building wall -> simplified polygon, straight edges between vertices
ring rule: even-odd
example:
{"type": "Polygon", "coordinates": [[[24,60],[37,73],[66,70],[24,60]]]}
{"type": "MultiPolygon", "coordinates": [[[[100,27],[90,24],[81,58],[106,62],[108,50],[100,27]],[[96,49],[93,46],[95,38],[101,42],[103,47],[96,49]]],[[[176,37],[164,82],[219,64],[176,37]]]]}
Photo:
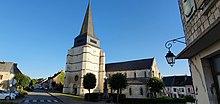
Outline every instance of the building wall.
{"type": "MultiPolygon", "coordinates": [[[[190,58],[189,59],[190,68],[193,80],[194,87],[196,95],[195,96],[197,100],[198,104],[218,104],[217,99],[215,91],[212,86],[213,82],[213,78],[212,76],[210,64],[206,57],[212,55],[220,49],[220,43],[218,40],[217,42],[211,45],[210,47],[203,50],[194,56],[190,58]]],[[[220,0],[206,0],[211,2],[209,4],[204,6],[204,2],[205,0],[194,0],[195,2],[196,9],[189,21],[187,22],[185,17],[184,14],[183,4],[183,0],[179,0],[179,3],[182,20],[187,46],[203,35],[207,35],[206,34],[202,34],[209,29],[207,28],[212,28],[215,23],[217,23],[218,20],[220,16],[220,0]]]]}
{"type": "MultiPolygon", "coordinates": [[[[83,76],[87,74],[85,73],[92,73],[96,76],[97,82],[96,87],[93,89],[91,89],[91,92],[99,92],[100,90],[100,86],[98,86],[103,84],[104,83],[100,80],[101,76],[103,80],[105,76],[104,75],[100,75],[100,70],[104,70],[103,69],[104,65],[103,64],[104,62],[100,62],[100,59],[102,59],[102,61],[104,61],[105,57],[103,52],[102,52],[100,48],[97,48],[93,46],[87,44],[87,45],[80,46],[72,48],[69,51],[67,57],[65,80],[65,82],[63,92],[66,93],[73,93],[73,88],[77,88],[77,95],[83,95],[86,93],[88,93],[88,90],[83,88],[83,76]],[[75,78],[76,74],[79,78],[76,82],[75,78]]],[[[103,71],[102,72],[102,74],[104,74],[103,71]]]]}
{"type": "Polygon", "coordinates": [[[194,86],[197,91],[196,92],[196,97],[198,100],[198,102],[207,102],[207,104],[211,103],[212,104],[216,103],[217,104],[217,99],[215,91],[216,90],[212,88],[212,84],[214,83],[211,71],[211,67],[209,65],[209,61],[205,60],[200,60],[202,59],[209,55],[213,54],[214,53],[220,49],[220,42],[217,42],[210,47],[204,50],[200,53],[189,60],[191,71],[193,78],[193,82],[194,86]]]}
{"type": "Polygon", "coordinates": [[[203,8],[206,10],[200,10],[200,9],[203,4],[201,3],[206,0],[194,0],[195,2],[196,10],[193,15],[187,23],[185,16],[184,15],[183,4],[183,0],[179,0],[180,11],[181,13],[182,22],[184,27],[184,31],[187,44],[189,44],[193,42],[198,36],[202,35],[201,33],[203,32],[213,24],[214,24],[216,20],[220,17],[220,1],[218,0],[214,0],[215,1],[212,7],[208,9],[203,8]]]}
{"type": "MultiPolygon", "coordinates": [[[[106,72],[106,74],[108,78],[112,76],[113,74],[120,73],[124,74],[128,78],[146,78],[147,81],[149,79],[147,78],[155,77],[159,77],[160,75],[156,62],[156,60],[154,59],[152,67],[152,69],[146,69],[132,70],[116,71],[114,71],[106,72]],[[136,72],[136,77],[135,76],[134,72],[135,74],[136,72]],[[146,72],[146,76],[145,74],[146,72]]],[[[134,79],[135,80],[131,83],[128,83],[128,86],[121,92],[126,95],[127,98],[147,98],[147,95],[148,91],[146,87],[146,83],[145,82],[141,82],[137,81],[134,79]],[[140,91],[141,87],[143,90],[143,95],[141,95],[140,91]],[[131,95],[129,91],[129,90],[131,89],[131,95]]],[[[108,88],[109,90],[107,91],[111,92],[110,87],[108,88]]],[[[116,93],[116,91],[113,92],[116,93]]]]}
{"type": "Polygon", "coordinates": [[[0,80],[1,86],[0,84],[0,89],[4,90],[8,88],[9,86],[9,80],[13,80],[12,79],[14,76],[15,75],[10,73],[12,72],[0,72],[0,75],[3,75],[2,79],[0,80]]]}
{"type": "Polygon", "coordinates": [[[142,84],[143,85],[137,85],[133,84],[135,85],[128,85],[126,89],[121,92],[126,95],[126,98],[146,98],[147,97],[147,93],[145,92],[147,92],[146,85],[142,84]],[[142,88],[142,92],[141,94],[141,90],[142,88]]]}
{"type": "Polygon", "coordinates": [[[107,72],[107,77],[109,78],[114,74],[118,73],[122,73],[122,74],[126,75],[127,78],[135,78],[135,72],[136,74],[136,78],[140,77],[139,78],[147,77],[151,77],[151,69],[143,69],[141,70],[131,70],[119,71],[115,71],[107,72]],[[146,72],[146,77],[145,75],[146,72]]]}

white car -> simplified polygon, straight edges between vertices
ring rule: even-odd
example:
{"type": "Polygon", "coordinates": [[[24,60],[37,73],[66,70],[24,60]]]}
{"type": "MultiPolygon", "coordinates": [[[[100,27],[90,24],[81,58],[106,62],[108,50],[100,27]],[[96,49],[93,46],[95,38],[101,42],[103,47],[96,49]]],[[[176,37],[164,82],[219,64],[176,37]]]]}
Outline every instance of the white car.
{"type": "Polygon", "coordinates": [[[15,99],[16,95],[17,94],[7,92],[3,90],[0,90],[0,99],[7,99],[5,100],[15,99]]]}

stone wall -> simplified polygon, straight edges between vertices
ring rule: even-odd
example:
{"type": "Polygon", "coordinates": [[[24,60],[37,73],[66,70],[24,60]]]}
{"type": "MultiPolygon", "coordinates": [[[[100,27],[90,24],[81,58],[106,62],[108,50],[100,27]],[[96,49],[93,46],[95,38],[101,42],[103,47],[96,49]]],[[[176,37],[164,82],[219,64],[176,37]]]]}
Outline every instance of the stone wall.
{"type": "Polygon", "coordinates": [[[195,0],[196,10],[188,22],[187,22],[185,17],[184,15],[183,4],[183,0],[179,0],[179,5],[181,14],[182,22],[184,27],[184,31],[187,44],[188,46],[191,43],[201,35],[202,35],[202,33],[212,26],[215,22],[220,16],[220,1],[218,0],[207,0],[205,1],[210,1],[206,6],[202,6],[205,5],[204,0],[195,0]],[[212,1],[214,2],[211,3],[211,1],[212,1]]]}

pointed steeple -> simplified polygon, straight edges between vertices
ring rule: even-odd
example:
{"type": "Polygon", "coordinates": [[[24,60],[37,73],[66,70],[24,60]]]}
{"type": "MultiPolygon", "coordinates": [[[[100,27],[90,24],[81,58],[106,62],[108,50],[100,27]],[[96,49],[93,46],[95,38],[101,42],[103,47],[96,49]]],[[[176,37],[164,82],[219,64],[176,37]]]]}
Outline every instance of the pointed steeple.
{"type": "Polygon", "coordinates": [[[90,0],[88,4],[88,5],[84,19],[81,30],[80,35],[88,35],[95,38],[96,36],[95,35],[93,22],[92,17],[92,12],[90,4],[90,0]]]}
{"type": "Polygon", "coordinates": [[[74,47],[85,45],[87,44],[90,45],[94,46],[98,48],[100,47],[100,43],[99,39],[95,36],[94,27],[92,19],[92,13],[91,9],[90,2],[89,2],[86,12],[82,26],[80,34],[76,37],[74,43],[74,47]]]}

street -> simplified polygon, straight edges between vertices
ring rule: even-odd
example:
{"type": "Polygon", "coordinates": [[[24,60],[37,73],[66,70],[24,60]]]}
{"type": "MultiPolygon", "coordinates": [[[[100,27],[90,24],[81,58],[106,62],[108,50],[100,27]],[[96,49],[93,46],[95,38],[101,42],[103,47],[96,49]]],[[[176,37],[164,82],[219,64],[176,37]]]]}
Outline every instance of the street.
{"type": "Polygon", "coordinates": [[[21,103],[22,104],[33,104],[31,103],[38,104],[43,104],[41,103],[45,104],[49,104],[53,103],[54,104],[54,103],[58,104],[62,104],[63,102],[55,97],[52,96],[45,91],[43,90],[35,90],[32,92],[28,92],[28,96],[23,99],[21,103]]]}
{"type": "Polygon", "coordinates": [[[19,102],[19,104],[94,104],[96,103],[103,104],[103,102],[89,102],[82,100],[77,100],[71,97],[64,95],[66,94],[51,92],[47,92],[47,90],[40,90],[38,89],[31,92],[28,92],[28,95],[19,102]]]}

